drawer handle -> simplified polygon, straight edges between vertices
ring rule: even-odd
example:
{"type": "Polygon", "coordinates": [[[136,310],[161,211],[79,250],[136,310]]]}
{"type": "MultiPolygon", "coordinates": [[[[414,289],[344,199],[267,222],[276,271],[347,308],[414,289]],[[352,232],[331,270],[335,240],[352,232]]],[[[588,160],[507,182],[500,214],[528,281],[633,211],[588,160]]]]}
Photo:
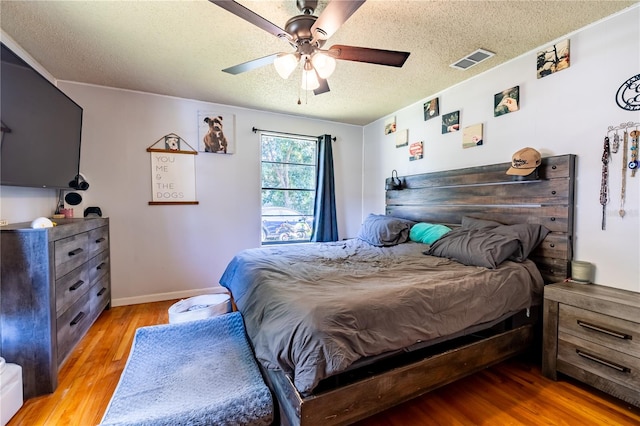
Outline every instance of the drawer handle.
{"type": "Polygon", "coordinates": [[[97,296],[102,296],[107,290],[107,288],[103,287],[97,294],[97,296]]]}
{"type": "Polygon", "coordinates": [[[84,281],[80,280],[79,279],[74,285],[69,288],[70,291],[74,291],[78,289],[78,288],[84,284],[84,281]]]}
{"type": "Polygon", "coordinates": [[[97,270],[101,270],[106,264],[107,263],[103,262],[96,267],[97,270]]]}
{"type": "Polygon", "coordinates": [[[99,244],[100,243],[104,242],[105,240],[105,238],[104,237],[100,237],[102,238],[98,238],[96,241],[95,239],[95,243],[99,244]]]}
{"type": "Polygon", "coordinates": [[[85,313],[81,311],[70,323],[70,326],[74,326],[76,325],[84,318],[86,314],[85,313]]]}
{"type": "Polygon", "coordinates": [[[78,248],[74,250],[73,250],[68,253],[69,256],[74,256],[83,252],[83,250],[82,248],[78,248]]]}
{"type": "Polygon", "coordinates": [[[599,332],[621,339],[627,340],[631,340],[632,336],[627,334],[621,333],[602,327],[582,321],[583,320],[577,320],[577,324],[585,328],[595,331],[599,332]]]}
{"type": "Polygon", "coordinates": [[[617,364],[603,359],[594,355],[589,354],[578,349],[576,349],[576,353],[580,356],[585,358],[596,362],[624,373],[629,373],[631,370],[627,367],[622,366],[617,364]]]}

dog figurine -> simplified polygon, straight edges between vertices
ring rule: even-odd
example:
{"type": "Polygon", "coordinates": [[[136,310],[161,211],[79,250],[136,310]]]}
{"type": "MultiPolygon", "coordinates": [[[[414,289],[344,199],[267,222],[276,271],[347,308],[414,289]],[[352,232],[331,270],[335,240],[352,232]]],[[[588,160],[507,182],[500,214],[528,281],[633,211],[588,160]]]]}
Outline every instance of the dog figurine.
{"type": "Polygon", "coordinates": [[[221,152],[226,154],[228,145],[227,140],[223,132],[222,116],[218,116],[212,118],[206,116],[203,121],[209,125],[209,129],[207,133],[204,137],[205,152],[211,152],[216,153],[221,152]]]}

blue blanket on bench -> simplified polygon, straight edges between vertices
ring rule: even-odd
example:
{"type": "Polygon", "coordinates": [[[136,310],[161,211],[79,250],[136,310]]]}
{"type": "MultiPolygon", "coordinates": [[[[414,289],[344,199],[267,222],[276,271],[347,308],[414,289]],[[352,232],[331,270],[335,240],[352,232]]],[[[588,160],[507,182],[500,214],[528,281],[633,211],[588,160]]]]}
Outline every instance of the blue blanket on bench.
{"type": "Polygon", "coordinates": [[[104,415],[101,425],[155,426],[166,425],[269,425],[273,418],[273,404],[270,392],[263,380],[250,347],[246,339],[242,315],[238,312],[196,321],[139,328],[136,333],[130,355],[114,394],[104,415]]]}

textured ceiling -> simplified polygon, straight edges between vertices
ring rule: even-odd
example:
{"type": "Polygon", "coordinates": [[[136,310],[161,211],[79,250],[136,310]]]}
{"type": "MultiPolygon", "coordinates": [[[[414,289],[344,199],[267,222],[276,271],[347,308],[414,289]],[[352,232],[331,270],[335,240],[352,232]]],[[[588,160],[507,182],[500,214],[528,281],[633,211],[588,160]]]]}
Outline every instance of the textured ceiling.
{"type": "MultiPolygon", "coordinates": [[[[271,64],[236,76],[221,72],[225,68],[274,53],[293,51],[288,43],[205,0],[186,1],[4,1],[0,2],[0,24],[2,29],[57,79],[147,92],[360,125],[366,124],[578,29],[637,3],[630,1],[411,1],[369,0],[327,41],[325,48],[338,44],[412,52],[403,68],[339,61],[335,73],[329,78],[330,92],[317,96],[299,89],[300,69],[287,80],[281,79],[271,64]],[[450,68],[449,64],[479,48],[495,52],[494,57],[465,71],[450,68]]],[[[289,18],[299,13],[294,0],[240,1],[240,3],[282,28],[289,18]]],[[[320,0],[316,15],[321,14],[327,2],[320,0]]]]}

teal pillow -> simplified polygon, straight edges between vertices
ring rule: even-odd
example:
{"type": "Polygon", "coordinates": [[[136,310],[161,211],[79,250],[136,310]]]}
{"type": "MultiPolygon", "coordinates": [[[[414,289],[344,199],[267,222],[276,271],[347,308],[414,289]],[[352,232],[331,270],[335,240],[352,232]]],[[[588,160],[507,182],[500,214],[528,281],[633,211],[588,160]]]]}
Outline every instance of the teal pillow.
{"type": "Polygon", "coordinates": [[[410,240],[426,244],[432,244],[452,229],[444,225],[439,224],[421,223],[417,223],[411,228],[409,238],[410,236],[410,240]]]}

